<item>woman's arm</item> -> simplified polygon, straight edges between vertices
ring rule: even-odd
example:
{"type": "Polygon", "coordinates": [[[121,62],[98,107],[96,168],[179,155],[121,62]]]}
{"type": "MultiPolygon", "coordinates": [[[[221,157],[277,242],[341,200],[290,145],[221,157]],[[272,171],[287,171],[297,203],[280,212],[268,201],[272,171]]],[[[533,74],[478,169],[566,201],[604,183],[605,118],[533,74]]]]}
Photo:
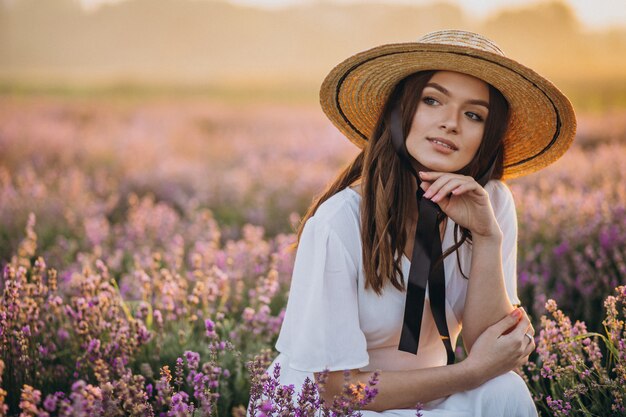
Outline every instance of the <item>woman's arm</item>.
{"type": "Polygon", "coordinates": [[[468,286],[463,315],[463,341],[467,350],[471,351],[474,342],[485,329],[509,313],[514,309],[508,298],[504,282],[502,263],[502,233],[498,228],[492,236],[484,236],[473,234],[472,239],[472,256],[468,286]]]}
{"type": "MultiPolygon", "coordinates": [[[[377,387],[378,393],[372,402],[365,409],[376,411],[383,411],[391,409],[405,409],[414,407],[418,402],[424,403],[459,392],[475,388],[492,378],[515,368],[525,361],[534,346],[524,335],[525,330],[529,323],[528,318],[522,310],[516,308],[513,313],[508,315],[487,329],[476,341],[474,349],[464,361],[452,365],[405,371],[381,371],[377,387]],[[512,327],[516,328],[506,335],[502,334],[512,327]]],[[[329,373],[323,398],[326,402],[332,404],[333,397],[341,392],[345,379],[342,371],[329,373]]],[[[352,369],[349,379],[351,383],[366,382],[373,372],[362,372],[352,369]]]]}
{"type": "MultiPolygon", "coordinates": [[[[468,286],[463,315],[463,340],[468,351],[470,351],[477,337],[487,328],[513,310],[506,291],[502,263],[502,249],[503,239],[516,240],[516,228],[507,223],[506,235],[501,230],[497,220],[487,191],[471,177],[448,173],[423,172],[421,185],[425,190],[424,197],[438,204],[445,213],[458,224],[472,231],[472,255],[468,286]]],[[[512,209],[512,218],[503,219],[507,222],[516,222],[515,213],[512,209]]]]}
{"type": "MultiPolygon", "coordinates": [[[[453,365],[409,371],[384,371],[379,373],[379,381],[376,387],[378,392],[372,403],[368,404],[365,409],[376,411],[383,411],[391,409],[406,409],[414,407],[418,402],[425,403],[432,400],[450,395],[453,393],[468,390],[478,386],[477,379],[464,361],[453,365]]],[[[327,403],[332,404],[333,396],[339,394],[345,381],[343,371],[329,373],[323,398],[327,403]]],[[[368,381],[373,372],[361,372],[352,369],[349,380],[353,383],[364,382],[368,381]]]]}
{"type": "MultiPolygon", "coordinates": [[[[465,306],[463,329],[463,339],[469,351],[472,346],[473,342],[482,330],[513,309],[511,304],[516,302],[515,290],[517,247],[517,218],[513,196],[504,183],[493,183],[492,191],[490,197],[498,227],[493,239],[478,234],[474,237],[471,267],[465,306]]],[[[531,326],[527,331],[533,335],[534,331],[531,326]]]]}

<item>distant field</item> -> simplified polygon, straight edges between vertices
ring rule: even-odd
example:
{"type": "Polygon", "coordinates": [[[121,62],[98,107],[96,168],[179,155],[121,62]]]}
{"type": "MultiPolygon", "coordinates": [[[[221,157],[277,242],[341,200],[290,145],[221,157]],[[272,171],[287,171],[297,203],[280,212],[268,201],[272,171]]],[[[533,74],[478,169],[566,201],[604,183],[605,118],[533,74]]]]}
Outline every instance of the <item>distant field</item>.
{"type": "Polygon", "coordinates": [[[231,103],[257,103],[261,102],[280,103],[294,103],[298,104],[317,103],[319,88],[319,84],[303,83],[296,84],[276,82],[272,84],[252,84],[240,85],[230,84],[210,85],[206,84],[196,85],[162,84],[152,85],[123,82],[95,84],[70,84],[38,82],[28,82],[2,79],[0,76],[0,100],[4,97],[29,97],[48,96],[64,98],[82,98],[116,100],[149,100],[163,98],[181,99],[196,98],[231,103]]]}
{"type": "MultiPolygon", "coordinates": [[[[5,259],[14,249],[30,209],[49,221],[49,244],[53,246],[58,228],[82,227],[79,220],[86,215],[78,205],[102,199],[103,195],[93,193],[90,184],[100,177],[101,193],[113,193],[114,206],[97,209],[111,221],[124,213],[126,200],[130,194],[151,195],[183,212],[200,207],[209,207],[224,229],[225,236],[236,236],[241,225],[248,223],[263,225],[269,235],[292,231],[292,216],[302,214],[312,199],[336,173],[356,154],[356,150],[327,120],[317,104],[306,101],[282,101],[274,95],[228,95],[229,99],[216,99],[222,94],[190,90],[186,92],[164,90],[48,90],[16,90],[0,96],[0,147],[3,151],[0,167],[5,169],[9,179],[25,185],[34,180],[31,188],[47,190],[48,197],[36,195],[28,205],[20,198],[5,200],[0,219],[5,228],[0,235],[0,254],[5,259]],[[58,181],[64,181],[70,172],[79,188],[61,198],[58,181]]],[[[580,153],[601,146],[617,146],[621,153],[626,145],[626,108],[615,107],[602,112],[577,109],[578,131],[575,143],[576,152],[569,152],[562,160],[567,167],[580,165],[580,153]]],[[[30,196],[28,187],[24,185],[22,191],[30,196]]]]}
{"type": "Polygon", "coordinates": [[[597,113],[610,111],[617,108],[626,108],[626,77],[625,79],[607,80],[595,80],[587,81],[583,80],[577,81],[555,82],[568,96],[577,110],[597,113]]]}
{"type": "MultiPolygon", "coordinates": [[[[207,84],[191,85],[169,84],[142,84],[124,81],[98,84],[71,84],[19,81],[0,78],[0,98],[10,96],[50,96],[66,98],[76,97],[132,100],[136,99],[171,98],[200,98],[232,103],[257,103],[261,102],[311,104],[317,103],[320,83],[305,83],[276,81],[272,83],[226,84],[213,85],[207,84]]],[[[554,81],[557,86],[566,93],[578,111],[599,113],[626,108],[626,78],[622,79],[604,80],[554,81]]]]}

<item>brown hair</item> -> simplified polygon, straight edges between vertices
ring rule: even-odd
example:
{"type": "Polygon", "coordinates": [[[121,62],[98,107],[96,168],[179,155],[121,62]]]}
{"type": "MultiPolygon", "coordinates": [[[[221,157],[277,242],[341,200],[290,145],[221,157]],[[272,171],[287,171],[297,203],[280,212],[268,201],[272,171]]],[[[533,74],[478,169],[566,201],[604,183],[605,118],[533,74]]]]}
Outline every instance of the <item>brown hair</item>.
{"type": "MultiPolygon", "coordinates": [[[[393,105],[399,100],[404,138],[408,135],[412,121],[424,88],[436,71],[423,71],[408,76],[397,84],[380,115],[372,136],[365,147],[313,203],[306,212],[298,229],[298,242],[308,219],[314,215],[320,205],[329,198],[358,180],[362,179],[361,232],[366,289],[370,286],[380,296],[386,280],[399,290],[404,290],[403,275],[401,267],[401,259],[407,240],[408,213],[414,203],[414,180],[412,174],[406,169],[391,143],[391,135],[386,121],[393,105]]],[[[487,170],[495,156],[495,165],[489,179],[501,179],[503,171],[503,139],[508,121],[508,104],[500,92],[489,84],[489,110],[481,143],[475,157],[459,173],[476,178],[487,170]]],[[[470,230],[455,225],[455,244],[445,252],[440,260],[452,253],[458,249],[467,240],[471,241],[470,230]],[[459,228],[461,237],[458,241],[459,228]]]]}

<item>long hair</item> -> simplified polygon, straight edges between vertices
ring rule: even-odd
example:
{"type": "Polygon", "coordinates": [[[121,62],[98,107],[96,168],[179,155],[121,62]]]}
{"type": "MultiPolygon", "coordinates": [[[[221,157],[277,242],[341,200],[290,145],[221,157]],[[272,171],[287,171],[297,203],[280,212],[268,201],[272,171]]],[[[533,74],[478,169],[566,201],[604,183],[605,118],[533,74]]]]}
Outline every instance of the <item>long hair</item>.
{"type": "MultiPolygon", "coordinates": [[[[436,71],[422,71],[408,76],[397,84],[380,114],[373,133],[365,147],[357,156],[335,179],[320,196],[316,198],[305,214],[299,226],[297,235],[299,241],[306,222],[327,199],[360,179],[362,183],[361,228],[362,249],[366,288],[370,287],[380,296],[387,280],[398,290],[404,291],[404,280],[401,264],[401,260],[407,240],[408,214],[413,206],[415,180],[403,164],[392,145],[390,129],[386,122],[388,115],[396,101],[400,99],[400,108],[404,138],[408,135],[412,121],[424,88],[436,71]]],[[[506,100],[498,90],[489,85],[489,110],[481,143],[473,159],[459,173],[476,177],[486,171],[495,156],[495,166],[489,179],[501,179],[503,172],[503,139],[508,121],[509,106],[506,100]]],[[[457,250],[466,241],[471,241],[471,231],[455,224],[455,244],[443,253],[440,261],[453,252],[457,250]],[[460,232],[461,238],[456,237],[460,232]]]]}

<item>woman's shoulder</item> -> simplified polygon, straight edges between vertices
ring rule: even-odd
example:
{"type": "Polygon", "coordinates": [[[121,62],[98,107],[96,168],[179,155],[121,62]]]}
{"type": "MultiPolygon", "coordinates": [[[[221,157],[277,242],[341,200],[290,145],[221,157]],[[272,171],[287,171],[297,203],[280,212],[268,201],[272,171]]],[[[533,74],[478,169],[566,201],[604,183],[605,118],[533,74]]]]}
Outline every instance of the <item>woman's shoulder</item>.
{"type": "Polygon", "coordinates": [[[494,213],[502,227],[504,222],[515,223],[517,216],[516,209],[513,195],[509,187],[502,180],[490,180],[484,187],[489,196],[494,213]]]}
{"type": "Polygon", "coordinates": [[[350,219],[359,219],[360,213],[360,203],[361,197],[356,191],[348,187],[333,195],[321,204],[316,211],[313,217],[318,222],[331,223],[333,224],[338,222],[340,223],[350,219]]]}
{"type": "Polygon", "coordinates": [[[510,189],[504,181],[500,180],[493,179],[488,181],[484,188],[487,192],[494,207],[499,207],[514,204],[513,195],[510,189]]]}
{"type": "Polygon", "coordinates": [[[313,216],[307,221],[307,225],[314,225],[316,230],[323,229],[331,231],[335,234],[347,245],[354,242],[355,238],[360,236],[360,205],[361,197],[356,191],[348,187],[338,192],[329,198],[320,205],[313,216]]]}

